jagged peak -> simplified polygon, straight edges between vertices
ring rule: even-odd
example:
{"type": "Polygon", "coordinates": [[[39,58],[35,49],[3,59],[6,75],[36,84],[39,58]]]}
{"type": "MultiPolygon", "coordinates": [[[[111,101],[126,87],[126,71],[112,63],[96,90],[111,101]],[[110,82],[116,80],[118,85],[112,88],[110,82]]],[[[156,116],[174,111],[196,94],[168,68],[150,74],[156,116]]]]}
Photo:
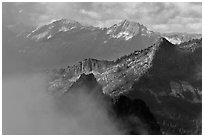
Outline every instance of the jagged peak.
{"type": "Polygon", "coordinates": [[[116,28],[120,27],[124,28],[131,27],[136,27],[141,26],[141,24],[137,22],[132,21],[125,19],[123,20],[122,20],[115,24],[109,27],[109,29],[112,28],[116,28]]]}
{"type": "Polygon", "coordinates": [[[119,22],[120,23],[115,24],[112,26],[108,28],[107,33],[109,35],[114,38],[122,38],[126,40],[130,40],[131,39],[135,36],[139,34],[143,36],[149,36],[154,32],[149,30],[148,31],[147,27],[142,24],[138,23],[139,22],[131,21],[126,19],[119,22]]]}
{"type": "Polygon", "coordinates": [[[119,21],[119,25],[140,25],[140,23],[132,21],[125,19],[123,20],[120,22],[119,21]]]}
{"type": "Polygon", "coordinates": [[[121,21],[118,23],[118,27],[119,26],[123,25],[121,26],[132,27],[138,27],[143,28],[147,30],[147,27],[144,25],[138,22],[130,20],[125,19],[121,21]]]}

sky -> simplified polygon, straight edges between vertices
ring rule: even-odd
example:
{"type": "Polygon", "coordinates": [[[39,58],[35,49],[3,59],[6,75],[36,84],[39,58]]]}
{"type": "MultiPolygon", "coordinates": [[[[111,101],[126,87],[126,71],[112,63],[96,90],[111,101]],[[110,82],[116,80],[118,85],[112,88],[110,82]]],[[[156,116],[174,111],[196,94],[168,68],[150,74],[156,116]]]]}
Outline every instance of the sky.
{"type": "Polygon", "coordinates": [[[125,19],[143,24],[151,30],[161,32],[177,32],[198,33],[202,33],[202,3],[200,2],[195,3],[191,2],[191,3],[184,2],[180,3],[176,2],[152,2],[154,3],[148,2],[143,3],[141,2],[131,2],[127,3],[123,2],[108,2],[104,3],[94,2],[71,2],[63,3],[51,2],[27,3],[3,3],[3,8],[2,13],[3,23],[11,27],[17,24],[23,24],[29,26],[40,26],[57,19],[65,18],[75,20],[79,22],[84,25],[89,25],[103,27],[108,27],[125,19]]]}

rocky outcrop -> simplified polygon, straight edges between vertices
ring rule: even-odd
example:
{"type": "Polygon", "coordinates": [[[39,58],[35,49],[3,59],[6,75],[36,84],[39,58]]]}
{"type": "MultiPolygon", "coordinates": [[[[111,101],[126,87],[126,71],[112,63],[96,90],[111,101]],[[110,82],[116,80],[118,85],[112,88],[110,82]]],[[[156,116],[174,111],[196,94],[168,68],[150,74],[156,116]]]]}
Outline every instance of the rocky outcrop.
{"type": "Polygon", "coordinates": [[[89,58],[87,59],[86,59],[82,61],[81,61],[77,64],[72,66],[68,66],[66,70],[66,74],[65,76],[66,78],[70,78],[74,76],[75,75],[81,75],[83,73],[89,73],[91,72],[95,74],[100,73],[101,73],[107,70],[107,68],[113,65],[115,63],[111,61],[103,61],[89,58]]]}

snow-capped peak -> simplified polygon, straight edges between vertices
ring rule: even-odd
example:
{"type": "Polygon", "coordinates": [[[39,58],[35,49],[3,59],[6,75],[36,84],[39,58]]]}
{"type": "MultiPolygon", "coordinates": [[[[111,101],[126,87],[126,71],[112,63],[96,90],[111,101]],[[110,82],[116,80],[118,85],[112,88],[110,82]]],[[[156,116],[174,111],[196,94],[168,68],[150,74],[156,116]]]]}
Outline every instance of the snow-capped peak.
{"type": "Polygon", "coordinates": [[[36,41],[38,41],[45,38],[45,39],[49,39],[53,37],[53,36],[59,32],[64,32],[75,29],[76,28],[80,28],[83,26],[78,22],[73,20],[67,19],[61,19],[59,20],[54,20],[48,24],[42,26],[37,28],[27,35],[26,37],[36,41]]]}
{"type": "Polygon", "coordinates": [[[145,36],[143,35],[148,35],[154,32],[148,30],[145,26],[140,24],[140,23],[127,20],[123,20],[117,24],[114,25],[109,28],[108,27],[107,34],[111,36],[109,37],[116,38],[122,38],[126,40],[132,39],[134,36],[139,35],[139,34],[145,36]]]}

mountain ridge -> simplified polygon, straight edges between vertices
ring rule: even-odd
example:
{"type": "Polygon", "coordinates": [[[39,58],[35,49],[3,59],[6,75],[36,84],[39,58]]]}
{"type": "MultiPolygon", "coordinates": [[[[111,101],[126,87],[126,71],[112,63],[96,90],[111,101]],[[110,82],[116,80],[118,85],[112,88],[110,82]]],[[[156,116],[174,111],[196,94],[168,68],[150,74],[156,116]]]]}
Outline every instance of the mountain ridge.
{"type": "MultiPolygon", "coordinates": [[[[145,73],[147,71],[151,68],[153,62],[159,66],[162,64],[158,65],[158,63],[163,63],[161,62],[163,61],[158,61],[163,58],[168,58],[169,59],[171,65],[172,58],[170,58],[169,57],[173,55],[170,55],[174,53],[174,52],[180,52],[177,47],[169,42],[164,38],[160,38],[153,46],[151,46],[144,50],[138,51],[136,51],[126,56],[124,56],[117,60],[113,61],[102,61],[94,59],[89,58],[82,61],[77,64],[72,66],[68,66],[66,71],[67,71],[66,75],[63,76],[64,79],[68,79],[72,77],[74,75],[79,75],[83,73],[92,73],[96,75],[103,75],[103,78],[107,79],[106,78],[106,73],[111,72],[109,73],[114,73],[114,71],[121,71],[122,68],[125,67],[131,71],[135,72],[135,71],[139,72],[139,71],[131,65],[137,65],[134,63],[137,63],[137,59],[141,60],[140,59],[141,56],[142,58],[142,62],[140,63],[144,64],[142,68],[140,68],[141,70],[141,74],[145,73]],[[147,57],[143,58],[143,55],[147,57]],[[136,62],[135,61],[135,57],[136,59],[137,57],[136,62]],[[132,66],[132,68],[128,68],[132,66]],[[165,53],[167,52],[168,54],[165,53]],[[176,51],[175,50],[176,47],[176,51]]],[[[151,71],[155,71],[156,74],[158,68],[156,66],[156,69],[151,69],[151,71]]],[[[161,66],[165,67],[165,63],[161,66]]]]}
{"type": "Polygon", "coordinates": [[[145,49],[137,51],[137,50],[129,54],[112,61],[102,61],[95,59],[86,59],[80,62],[76,65],[66,67],[63,71],[56,71],[53,76],[52,71],[50,74],[52,79],[48,85],[50,92],[57,90],[58,93],[62,93],[69,92],[70,87],[83,75],[89,75],[94,76],[97,81],[102,87],[103,94],[109,96],[114,99],[122,96],[126,96],[132,100],[137,99],[141,99],[148,105],[155,116],[161,128],[162,134],[193,134],[196,130],[200,131],[199,127],[199,119],[195,119],[200,112],[202,100],[202,77],[202,39],[190,41],[186,43],[178,45],[174,45],[164,38],[160,38],[152,45],[145,49]]]}
{"type": "MultiPolygon", "coordinates": [[[[89,28],[100,30],[107,30],[106,34],[110,35],[113,38],[121,38],[125,40],[129,40],[140,33],[144,36],[148,36],[151,37],[151,35],[160,35],[171,41],[174,44],[179,44],[182,42],[184,42],[180,39],[190,40],[190,38],[184,38],[184,34],[189,36],[190,37],[191,34],[186,33],[164,33],[160,34],[157,32],[152,31],[147,29],[147,27],[142,24],[141,24],[138,22],[131,21],[126,19],[122,20],[115,24],[109,27],[107,27],[99,28],[94,26],[84,25],[81,24],[77,21],[69,19],[61,18],[63,19],[56,20],[50,23],[43,26],[38,27],[34,30],[31,33],[27,34],[27,38],[30,38],[38,41],[39,39],[40,41],[41,37],[36,38],[37,36],[33,38],[32,37],[33,33],[38,30],[43,28],[46,26],[53,26],[61,24],[62,25],[66,25],[64,27],[62,26],[61,30],[59,29],[58,28],[59,33],[60,31],[64,31],[65,32],[73,29],[78,27],[82,29],[83,28],[91,29],[89,28]],[[172,39],[172,35],[173,37],[174,35],[178,35],[179,36],[174,39],[172,39]],[[74,25],[76,26],[68,27],[66,26],[70,24],[74,25]],[[179,38],[180,37],[182,38],[179,38]]],[[[201,36],[198,34],[194,34],[197,36],[194,38],[197,38],[201,36]]],[[[50,37],[46,38],[49,39],[50,37]]],[[[193,37],[193,34],[192,35],[193,37]]]]}
{"type": "MultiPolygon", "coordinates": [[[[153,32],[149,33],[149,31],[144,25],[132,22],[133,25],[130,25],[131,23],[127,21],[123,21],[123,26],[119,26],[121,22],[115,25],[116,27],[111,28],[112,32],[109,34],[106,33],[111,29],[109,28],[100,28],[91,26],[87,26],[79,25],[79,22],[66,20],[57,20],[59,21],[54,21],[44,26],[40,29],[29,33],[26,33],[28,38],[24,35],[20,35],[13,38],[8,41],[10,46],[10,40],[17,47],[16,51],[22,58],[25,62],[31,63],[35,66],[44,67],[50,67],[69,64],[73,64],[76,62],[85,58],[96,58],[102,60],[115,60],[120,57],[128,54],[136,50],[141,50],[146,48],[150,45],[154,44],[157,39],[163,36],[161,33],[153,32]]],[[[13,28],[6,28],[3,32],[8,31],[13,28]]],[[[194,38],[194,35],[187,38],[188,39],[194,38]]],[[[174,37],[172,38],[177,38],[177,35],[174,37]]],[[[185,41],[187,39],[182,39],[185,41]]]]}

